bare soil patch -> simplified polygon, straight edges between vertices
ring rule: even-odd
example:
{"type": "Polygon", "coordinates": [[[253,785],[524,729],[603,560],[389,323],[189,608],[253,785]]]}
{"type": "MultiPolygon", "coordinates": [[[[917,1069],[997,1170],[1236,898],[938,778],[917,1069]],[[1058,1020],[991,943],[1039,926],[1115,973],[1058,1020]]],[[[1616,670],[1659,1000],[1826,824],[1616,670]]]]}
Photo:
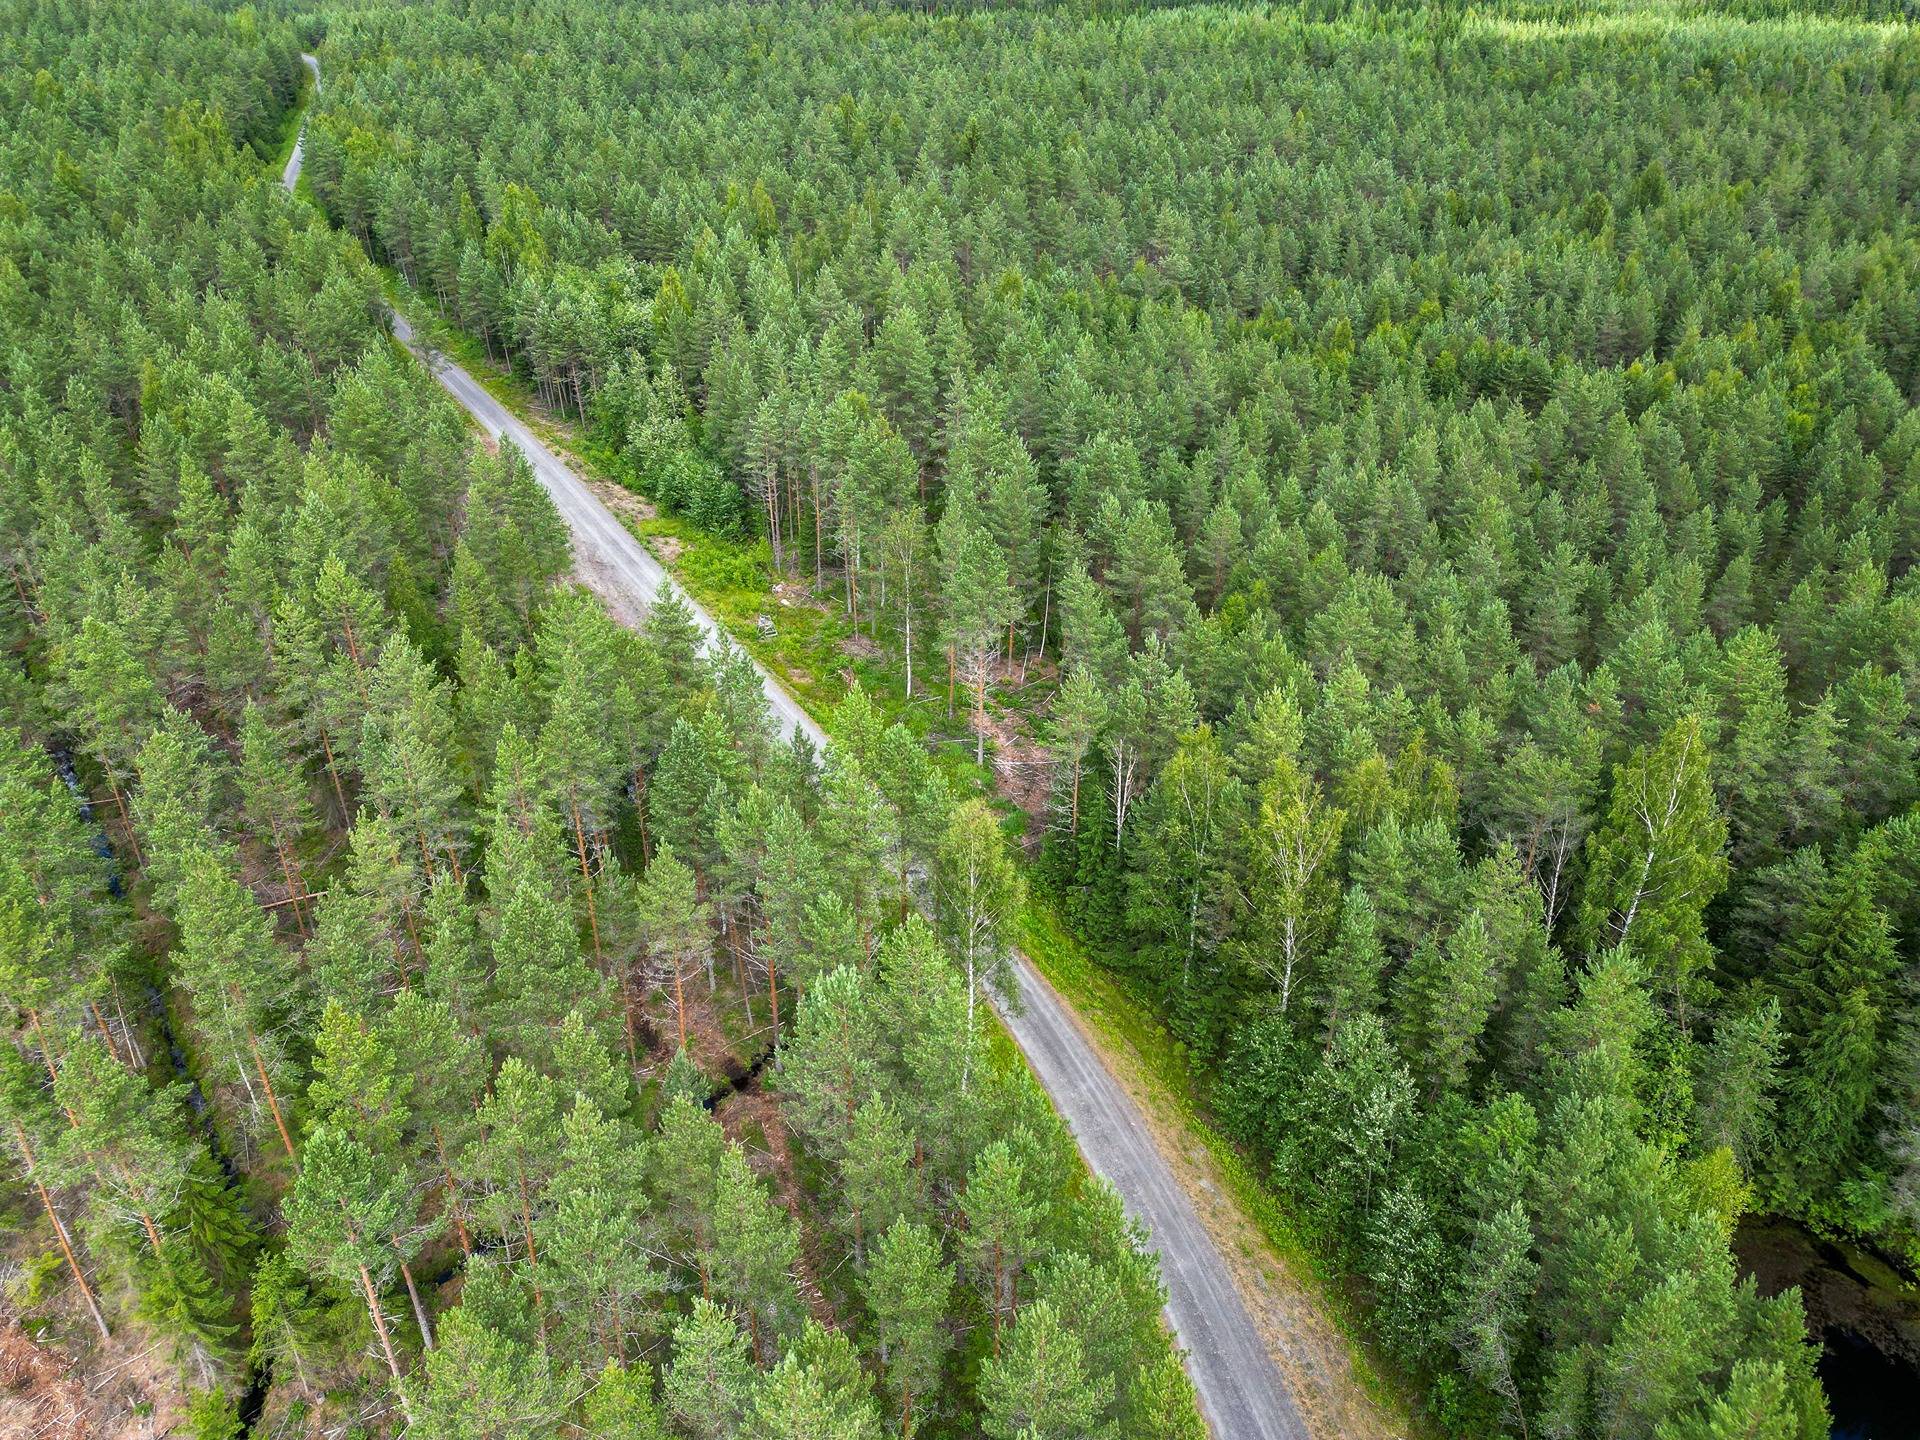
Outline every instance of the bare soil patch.
{"type": "Polygon", "coordinates": [[[856,632],[838,642],[838,648],[843,655],[856,659],[878,659],[883,654],[880,646],[864,634],[856,632]]]}
{"type": "Polygon", "coordinates": [[[807,608],[825,613],[829,608],[826,603],[816,596],[807,584],[789,580],[781,580],[772,587],[772,594],[780,605],[790,608],[807,608]]]}
{"type": "MultiPolygon", "coordinates": [[[[687,1028],[686,1047],[690,1057],[706,1075],[717,1079],[745,1069],[747,1062],[727,1036],[716,1005],[721,993],[708,994],[704,973],[696,972],[683,976],[687,1028]]],[[[654,1039],[648,1059],[652,1067],[663,1074],[678,1044],[678,1028],[670,982],[650,994],[643,1009],[654,1039]]]]}
{"type": "Polygon", "coordinates": [[[800,1231],[800,1251],[794,1279],[812,1317],[826,1328],[839,1328],[837,1319],[819,1281],[829,1253],[805,1203],[795,1172],[791,1138],[779,1097],[768,1092],[758,1076],[750,1085],[728,1096],[714,1112],[729,1136],[744,1145],[752,1168],[771,1183],[776,1201],[794,1217],[800,1231]]]}
{"type": "Polygon", "coordinates": [[[625,521],[636,522],[654,519],[657,515],[657,507],[651,502],[622,485],[588,475],[577,466],[571,466],[582,478],[594,495],[610,510],[625,521]]]}
{"type": "Polygon", "coordinates": [[[1028,819],[1022,842],[1030,853],[1036,850],[1044,832],[1052,794],[1052,757],[1044,746],[1038,743],[1026,729],[1023,719],[1014,712],[990,710],[985,719],[986,732],[992,748],[990,758],[997,793],[1021,810],[1028,819]]]}
{"type": "Polygon", "coordinates": [[[662,535],[649,536],[647,541],[662,564],[670,568],[676,565],[684,549],[684,543],[677,537],[662,535]]]}
{"type": "Polygon", "coordinates": [[[170,1368],[145,1337],[119,1330],[109,1342],[89,1346],[83,1361],[54,1346],[38,1343],[11,1319],[0,1331],[0,1436],[10,1440],[155,1440],[176,1431],[184,1423],[183,1396],[170,1368]]]}
{"type": "MultiPolygon", "coordinates": [[[[795,1218],[800,1230],[800,1254],[794,1277],[808,1310],[818,1322],[831,1328],[839,1323],[818,1279],[833,1254],[807,1206],[795,1167],[793,1139],[785,1121],[782,1098],[768,1086],[766,1074],[749,1075],[753,1060],[774,1042],[763,995],[756,998],[753,1014],[757,1026],[740,1041],[730,1040],[718,1007],[739,1004],[734,985],[723,982],[715,993],[708,994],[704,974],[690,974],[684,979],[687,1001],[687,1050],[708,1076],[737,1085],[714,1105],[714,1115],[730,1138],[743,1145],[752,1169],[770,1183],[775,1200],[795,1218]]],[[[649,1067],[661,1072],[670,1061],[678,1038],[670,995],[656,992],[646,1009],[653,1037],[648,1056],[649,1067]]]]}

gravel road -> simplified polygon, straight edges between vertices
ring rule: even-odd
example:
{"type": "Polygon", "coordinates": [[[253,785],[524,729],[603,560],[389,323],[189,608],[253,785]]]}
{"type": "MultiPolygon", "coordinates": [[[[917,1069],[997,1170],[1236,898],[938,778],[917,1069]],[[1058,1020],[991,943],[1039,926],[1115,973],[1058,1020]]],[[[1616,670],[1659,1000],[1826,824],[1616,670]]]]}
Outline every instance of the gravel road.
{"type": "MultiPolygon", "coordinates": [[[[303,114],[299,132],[282,172],[281,183],[286,190],[292,192],[299,178],[303,165],[305,118],[303,114]]],[[[320,69],[317,57],[303,52],[301,58],[314,77],[314,94],[318,94],[320,87],[320,69]]]]}
{"type": "MultiPolygon", "coordinates": [[[[1023,957],[1015,956],[1020,1011],[1000,1006],[1002,1017],[1075,1138],[1090,1167],[1115,1185],[1130,1213],[1145,1225],[1158,1253],[1168,1296],[1166,1316],[1187,1354],[1186,1364],[1216,1440],[1310,1440],[1309,1431],[1275,1367],[1223,1257],[1124,1089],[1101,1060],[1071,1010],[1023,957]]],[[[571,529],[576,566],[581,578],[624,621],[636,624],[663,588],[680,592],[703,631],[709,652],[724,642],[720,629],[570,468],[464,369],[418,343],[405,318],[393,314],[393,333],[422,359],[438,381],[490,436],[520,448],[571,529]]],[[[781,735],[803,731],[817,748],[825,749],[826,734],[777,681],[755,662],[781,735]]],[[[290,190],[299,172],[301,148],[297,143],[283,180],[290,190]]],[[[318,83],[318,60],[302,56],[313,69],[318,83]]]]}

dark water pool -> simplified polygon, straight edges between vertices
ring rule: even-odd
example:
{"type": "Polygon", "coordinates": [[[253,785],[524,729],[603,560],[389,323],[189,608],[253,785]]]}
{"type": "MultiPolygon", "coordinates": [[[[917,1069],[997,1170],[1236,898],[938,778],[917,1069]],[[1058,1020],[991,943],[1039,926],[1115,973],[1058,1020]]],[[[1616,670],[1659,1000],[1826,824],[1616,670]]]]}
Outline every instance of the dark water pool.
{"type": "Polygon", "coordinates": [[[1845,1330],[1829,1330],[1823,1337],[1825,1348],[1819,1369],[1833,1415],[1832,1440],[1920,1440],[1920,1374],[1845,1330]]]}
{"type": "Polygon", "coordinates": [[[1733,1244],[1743,1268],[1754,1275],[1763,1294],[1774,1294],[1792,1286],[1800,1289],[1810,1334],[1823,1348],[1818,1368],[1833,1419],[1832,1440],[1920,1440],[1920,1291],[1888,1259],[1861,1247],[1815,1235],[1797,1223],[1781,1217],[1754,1216],[1741,1224],[1733,1244]]]}

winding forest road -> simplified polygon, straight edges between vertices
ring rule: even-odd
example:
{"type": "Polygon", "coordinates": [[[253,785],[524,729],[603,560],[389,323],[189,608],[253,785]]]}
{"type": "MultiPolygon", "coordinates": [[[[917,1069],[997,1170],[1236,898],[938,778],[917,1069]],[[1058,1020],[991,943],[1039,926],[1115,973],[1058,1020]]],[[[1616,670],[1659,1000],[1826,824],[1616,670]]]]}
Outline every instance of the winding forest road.
{"type": "MultiPolygon", "coordinates": [[[[281,176],[281,184],[289,193],[295,188],[303,167],[305,118],[303,111],[299,130],[281,176]]],[[[316,56],[303,52],[301,56],[302,61],[312,74],[314,93],[318,93],[320,86],[320,66],[316,56]]]]}
{"type": "MultiPolygon", "coordinates": [[[[1025,958],[1016,954],[1014,970],[1021,1003],[1017,1012],[995,1000],[1005,1023],[1056,1107],[1069,1124],[1088,1166],[1115,1185],[1130,1214],[1145,1225],[1159,1258],[1167,1293],[1166,1316],[1187,1355],[1185,1362],[1216,1440],[1311,1440],[1309,1433],[1219,1250],[1128,1094],[1101,1059],[1069,1007],[1025,958]]],[[[724,640],[721,628],[552,450],[461,367],[419,343],[404,316],[392,314],[393,334],[424,362],[439,383],[491,437],[519,448],[570,527],[578,575],[625,623],[637,623],[663,589],[679,592],[699,624],[710,652],[724,640]]],[[[777,681],[755,661],[783,738],[801,730],[821,750],[827,743],[823,730],[777,681]]],[[[290,191],[300,169],[298,144],[283,180],[290,191]]],[[[317,77],[318,61],[303,55],[317,77]]]]}

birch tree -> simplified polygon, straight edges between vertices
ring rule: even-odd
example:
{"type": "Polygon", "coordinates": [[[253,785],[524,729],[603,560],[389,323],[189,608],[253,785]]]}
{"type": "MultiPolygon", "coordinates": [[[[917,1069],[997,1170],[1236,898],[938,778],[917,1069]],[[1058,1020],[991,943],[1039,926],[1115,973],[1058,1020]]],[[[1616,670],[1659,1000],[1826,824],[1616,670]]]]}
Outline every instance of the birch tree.
{"type": "Polygon", "coordinates": [[[1275,990],[1281,1013],[1287,1013],[1306,961],[1317,952],[1337,910],[1339,895],[1334,869],[1345,818],[1342,811],[1325,803],[1317,782],[1291,761],[1281,759],[1263,784],[1255,816],[1249,827],[1245,903],[1252,919],[1241,953],[1275,990]]]}
{"type": "Polygon", "coordinates": [[[1654,745],[1640,747],[1615,770],[1607,812],[1586,843],[1587,874],[1574,927],[1581,941],[1595,951],[1628,944],[1649,961],[1656,984],[1681,1022],[1698,999],[1697,981],[1714,959],[1704,928],[1703,912],[1726,885],[1729,869],[1724,853],[1728,829],[1715,804],[1709,778],[1709,755],[1699,719],[1689,716],[1676,721],[1654,745]]]}
{"type": "Polygon", "coordinates": [[[964,968],[967,992],[967,1068],[962,1075],[962,1092],[968,1088],[977,1026],[976,1009],[984,987],[1004,995],[1012,995],[1010,929],[1026,900],[1025,883],[1009,851],[997,817],[984,800],[974,799],[955,806],[935,857],[934,888],[941,935],[964,968]]]}

